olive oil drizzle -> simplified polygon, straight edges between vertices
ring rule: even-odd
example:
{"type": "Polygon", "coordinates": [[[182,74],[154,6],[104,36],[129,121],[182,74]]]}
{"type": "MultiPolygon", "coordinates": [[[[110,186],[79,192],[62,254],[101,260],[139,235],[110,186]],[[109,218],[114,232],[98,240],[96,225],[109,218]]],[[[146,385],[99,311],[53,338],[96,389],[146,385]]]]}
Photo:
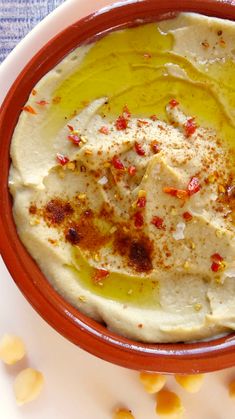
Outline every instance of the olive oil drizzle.
{"type": "Polygon", "coordinates": [[[98,282],[94,280],[96,268],[86,259],[79,247],[73,249],[72,255],[73,257],[73,264],[69,266],[75,274],[79,283],[94,294],[102,297],[116,301],[119,301],[125,304],[141,307],[145,307],[150,309],[159,306],[159,283],[153,275],[141,277],[142,276],[129,275],[114,271],[110,272],[108,276],[98,282]]]}

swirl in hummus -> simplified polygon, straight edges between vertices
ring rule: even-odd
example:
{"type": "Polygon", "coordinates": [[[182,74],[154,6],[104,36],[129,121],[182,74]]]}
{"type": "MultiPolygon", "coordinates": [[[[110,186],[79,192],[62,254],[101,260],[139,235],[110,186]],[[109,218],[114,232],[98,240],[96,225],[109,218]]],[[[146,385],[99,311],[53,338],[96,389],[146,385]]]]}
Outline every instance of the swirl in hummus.
{"type": "Polygon", "coordinates": [[[55,289],[82,312],[107,325],[111,330],[133,339],[149,342],[175,342],[206,338],[235,329],[235,238],[234,219],[235,197],[233,145],[235,139],[234,116],[235,90],[234,36],[235,27],[233,22],[191,14],[180,14],[175,19],[110,33],[94,44],[79,47],[40,80],[33,90],[21,114],[12,139],[9,185],[13,198],[13,212],[19,236],[26,247],[55,289]]]}

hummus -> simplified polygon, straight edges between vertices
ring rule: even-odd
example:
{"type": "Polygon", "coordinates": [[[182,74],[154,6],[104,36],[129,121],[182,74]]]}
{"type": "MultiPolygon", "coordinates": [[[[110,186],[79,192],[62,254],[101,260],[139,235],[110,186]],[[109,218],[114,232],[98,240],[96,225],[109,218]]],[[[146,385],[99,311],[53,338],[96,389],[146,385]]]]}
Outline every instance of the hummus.
{"type": "Polygon", "coordinates": [[[12,139],[9,185],[13,200],[13,214],[20,238],[45,275],[57,291],[82,312],[103,323],[111,330],[129,338],[149,342],[166,342],[187,341],[211,337],[235,329],[235,232],[234,225],[235,189],[233,168],[234,164],[235,114],[235,73],[234,48],[235,26],[233,22],[192,14],[181,14],[174,19],[111,33],[95,43],[80,47],[65,58],[36,85],[22,111],[12,139]]]}

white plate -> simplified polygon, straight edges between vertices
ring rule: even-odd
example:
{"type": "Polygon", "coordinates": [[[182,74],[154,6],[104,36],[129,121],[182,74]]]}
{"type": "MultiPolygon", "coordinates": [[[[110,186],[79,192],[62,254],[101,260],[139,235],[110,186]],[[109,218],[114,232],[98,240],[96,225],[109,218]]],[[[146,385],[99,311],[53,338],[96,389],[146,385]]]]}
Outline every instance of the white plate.
{"type": "MultiPolygon", "coordinates": [[[[138,380],[138,373],[109,364],[90,355],[81,350],[63,338],[41,319],[20,293],[6,269],[4,264],[0,259],[0,277],[1,281],[0,302],[0,336],[4,333],[14,333],[22,336],[26,344],[28,352],[27,359],[12,367],[6,367],[0,363],[0,419],[111,419],[113,408],[121,405],[132,409],[136,419],[155,419],[155,397],[146,394],[138,380]],[[12,386],[16,372],[26,366],[31,366],[39,369],[44,373],[46,382],[45,388],[39,399],[22,407],[16,406],[13,393],[12,386]]],[[[26,63],[43,44],[62,29],[92,11],[110,3],[106,0],[68,0],[42,22],[17,46],[0,67],[1,88],[0,93],[0,103],[19,72],[26,63]]],[[[181,396],[186,409],[185,419],[235,419],[235,402],[228,398],[227,383],[235,374],[235,368],[225,371],[207,375],[202,389],[197,395],[189,395],[179,388],[174,381],[173,376],[168,378],[169,388],[175,389],[181,396]]]]}

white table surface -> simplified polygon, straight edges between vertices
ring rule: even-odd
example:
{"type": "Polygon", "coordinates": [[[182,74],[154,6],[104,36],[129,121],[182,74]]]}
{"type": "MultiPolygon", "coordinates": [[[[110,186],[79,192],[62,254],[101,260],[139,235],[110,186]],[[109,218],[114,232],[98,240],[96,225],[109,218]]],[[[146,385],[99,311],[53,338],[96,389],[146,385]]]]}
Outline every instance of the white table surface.
{"type": "MultiPolygon", "coordinates": [[[[138,380],[138,373],[108,363],[96,358],[73,345],[52,329],[31,307],[18,290],[1,259],[0,262],[0,278],[1,282],[0,303],[0,336],[5,333],[12,333],[20,335],[26,342],[28,357],[15,366],[7,367],[0,362],[0,419],[110,419],[113,408],[120,405],[125,406],[133,410],[136,419],[153,419],[157,417],[155,413],[155,397],[146,394],[138,380]],[[32,366],[43,372],[45,377],[45,387],[39,399],[21,407],[16,406],[12,388],[15,374],[26,366],[32,366]]],[[[9,87],[21,69],[33,54],[50,38],[70,23],[87,14],[93,10],[110,3],[106,0],[87,1],[83,0],[66,0],[64,4],[55,11],[35,28],[17,47],[0,66],[0,104],[3,99],[9,87]]],[[[235,401],[229,398],[227,385],[230,379],[235,376],[235,368],[206,375],[204,385],[198,394],[192,395],[188,394],[176,384],[173,377],[168,377],[168,387],[178,392],[181,396],[186,409],[185,419],[235,419],[235,401]]]]}

